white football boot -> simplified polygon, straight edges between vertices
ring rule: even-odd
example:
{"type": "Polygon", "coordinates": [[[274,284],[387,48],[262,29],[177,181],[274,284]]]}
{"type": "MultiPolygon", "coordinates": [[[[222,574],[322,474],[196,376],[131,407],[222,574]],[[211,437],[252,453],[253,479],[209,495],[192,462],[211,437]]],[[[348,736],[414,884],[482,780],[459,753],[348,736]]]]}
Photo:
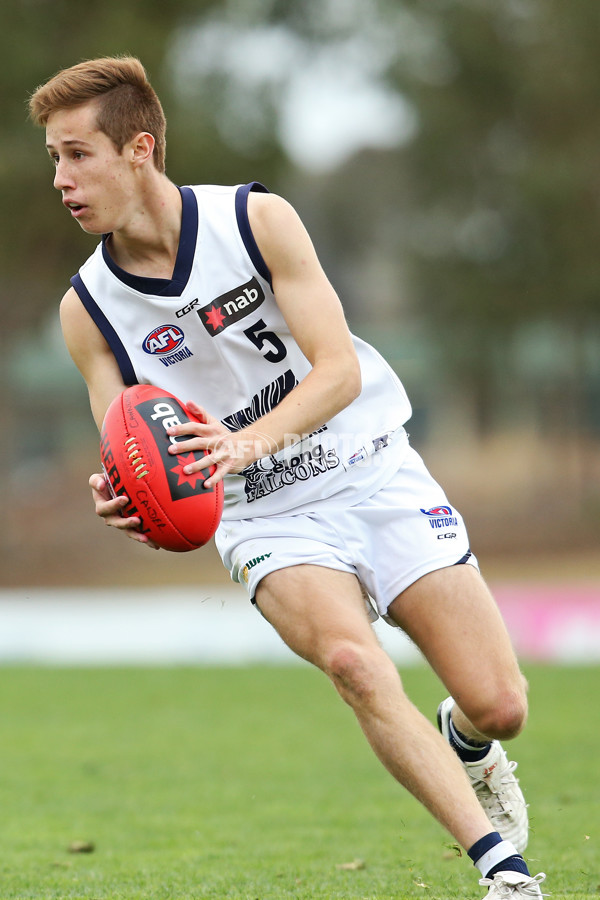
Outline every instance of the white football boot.
{"type": "MultiPolygon", "coordinates": [[[[524,853],[528,840],[528,819],[527,806],[517,778],[513,775],[518,763],[508,761],[506,753],[499,741],[493,740],[489,751],[484,758],[475,762],[462,762],[480,803],[494,829],[499,832],[502,838],[511,842],[520,854],[524,853]]],[[[440,704],[437,715],[439,729],[447,741],[450,737],[450,715],[455,702],[450,696],[440,704]]]]}
{"type": "Polygon", "coordinates": [[[526,898],[532,900],[549,896],[541,892],[540,885],[545,879],[545,873],[540,873],[534,877],[511,871],[497,872],[493,878],[483,878],[478,882],[481,886],[489,888],[484,900],[507,900],[507,898],[526,898]]]}

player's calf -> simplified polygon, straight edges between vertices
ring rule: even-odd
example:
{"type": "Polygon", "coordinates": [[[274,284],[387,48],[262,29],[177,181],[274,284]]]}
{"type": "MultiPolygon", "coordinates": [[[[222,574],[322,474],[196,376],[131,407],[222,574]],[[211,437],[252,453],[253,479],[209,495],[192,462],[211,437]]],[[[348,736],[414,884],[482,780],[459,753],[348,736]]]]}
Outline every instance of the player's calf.
{"type": "Polygon", "coordinates": [[[454,701],[450,696],[440,704],[437,716],[439,729],[461,760],[477,797],[493,828],[506,840],[511,841],[520,854],[525,850],[528,840],[528,819],[527,806],[515,772],[518,763],[508,760],[506,753],[498,740],[475,741],[460,731],[453,719],[454,701]]]}

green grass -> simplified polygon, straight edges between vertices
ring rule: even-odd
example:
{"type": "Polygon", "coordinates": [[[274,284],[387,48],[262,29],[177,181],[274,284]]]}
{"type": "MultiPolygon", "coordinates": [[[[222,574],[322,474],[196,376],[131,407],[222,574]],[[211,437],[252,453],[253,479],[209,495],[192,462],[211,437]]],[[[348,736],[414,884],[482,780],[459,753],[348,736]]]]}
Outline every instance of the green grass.
{"type": "MultiPolygon", "coordinates": [[[[67,669],[17,667],[0,669],[0,898],[70,898],[152,900],[167,898],[234,898],[238,900],[367,900],[395,898],[481,898],[484,892],[468,859],[458,858],[451,840],[375,761],[350,713],[321,674],[307,667],[264,667],[243,668],[67,669]],[[73,841],[93,841],[92,853],[70,853],[73,841]],[[364,867],[339,868],[360,859],[364,867]]],[[[597,753],[600,668],[529,668],[532,708],[528,730],[512,745],[531,810],[532,834],[528,850],[533,871],[545,870],[553,898],[598,898],[600,891],[600,783],[597,753]]],[[[433,719],[441,692],[435,677],[417,667],[402,674],[409,694],[433,719]]]]}

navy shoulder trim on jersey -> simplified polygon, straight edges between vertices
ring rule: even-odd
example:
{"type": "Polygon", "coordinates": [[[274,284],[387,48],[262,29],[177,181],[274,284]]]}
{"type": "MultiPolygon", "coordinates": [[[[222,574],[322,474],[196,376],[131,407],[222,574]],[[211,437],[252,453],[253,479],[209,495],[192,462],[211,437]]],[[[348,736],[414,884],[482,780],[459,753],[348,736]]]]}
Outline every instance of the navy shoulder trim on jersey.
{"type": "Polygon", "coordinates": [[[466,564],[472,555],[472,551],[469,549],[463,557],[455,563],[455,565],[459,565],[466,564]]]}
{"type": "Polygon", "coordinates": [[[191,274],[197,239],[198,225],[198,209],[196,197],[192,189],[188,187],[179,187],[182,200],[182,216],[181,231],[177,255],[172,278],[168,279],[147,277],[134,275],[120,268],[113,260],[106,246],[106,240],[109,235],[104,235],[102,241],[102,250],[104,262],[114,275],[123,283],[141,293],[169,297],[179,297],[183,291],[191,274]]]}
{"type": "Polygon", "coordinates": [[[123,380],[126,385],[138,384],[138,380],[130,358],[124,346],[115,330],[87,289],[79,273],[71,278],[71,283],[78,295],[83,305],[107,342],[117,361],[123,380]]]}
{"type": "Polygon", "coordinates": [[[269,193],[268,189],[259,182],[251,182],[238,188],[235,199],[235,207],[238,226],[244,244],[252,262],[258,272],[272,287],[271,274],[264,260],[253,235],[248,217],[247,206],[248,193],[255,191],[269,193]]]}

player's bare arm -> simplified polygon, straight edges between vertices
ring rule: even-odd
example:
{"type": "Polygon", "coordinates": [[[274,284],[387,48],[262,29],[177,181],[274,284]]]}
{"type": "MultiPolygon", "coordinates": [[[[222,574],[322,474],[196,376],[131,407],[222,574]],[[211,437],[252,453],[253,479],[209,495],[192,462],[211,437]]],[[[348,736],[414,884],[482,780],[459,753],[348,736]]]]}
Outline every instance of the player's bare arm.
{"type": "Polygon", "coordinates": [[[97,426],[100,431],[105,413],[111,402],[125,387],[116,359],[102,335],[84,307],[74,288],[70,288],[62,299],[60,309],[61,325],[66,345],[71,356],[87,385],[92,413],[97,426]]]}
{"type": "MultiPolygon", "coordinates": [[[[93,417],[100,431],[107,408],[111,402],[125,387],[115,357],[81,302],[75,290],[71,287],[62,299],[60,310],[61,324],[66,345],[72,358],[82,375],[87,385],[93,417]]],[[[128,502],[126,497],[113,498],[102,474],[96,473],[91,476],[89,481],[96,512],[109,525],[125,531],[129,537],[143,543],[150,543],[146,536],[136,531],[141,521],[136,517],[123,518],[119,512],[128,502]]]]}
{"type": "Polygon", "coordinates": [[[311,240],[297,213],[287,201],[275,195],[253,193],[248,198],[249,218],[255,238],[271,274],[276,301],[296,342],[313,367],[309,374],[286,400],[261,421],[262,426],[272,421],[273,431],[293,432],[297,424],[296,433],[309,433],[351,403],[360,394],[361,384],[360,368],[340,300],[322,268],[311,240]]]}
{"type": "MultiPolygon", "coordinates": [[[[183,450],[200,447],[212,450],[210,462],[217,464],[217,470],[206,483],[211,486],[229,472],[238,472],[260,457],[275,452],[301,436],[311,433],[352,402],[361,391],[360,369],[340,300],[321,266],[311,240],[297,213],[287,201],[273,194],[251,193],[248,198],[248,215],[256,242],[271,273],[275,298],[296,342],[312,366],[311,371],[281,403],[251,426],[231,435],[214,420],[194,427],[200,441],[194,439],[178,445],[183,450]]],[[[173,434],[183,433],[174,429],[173,434]]]]}

